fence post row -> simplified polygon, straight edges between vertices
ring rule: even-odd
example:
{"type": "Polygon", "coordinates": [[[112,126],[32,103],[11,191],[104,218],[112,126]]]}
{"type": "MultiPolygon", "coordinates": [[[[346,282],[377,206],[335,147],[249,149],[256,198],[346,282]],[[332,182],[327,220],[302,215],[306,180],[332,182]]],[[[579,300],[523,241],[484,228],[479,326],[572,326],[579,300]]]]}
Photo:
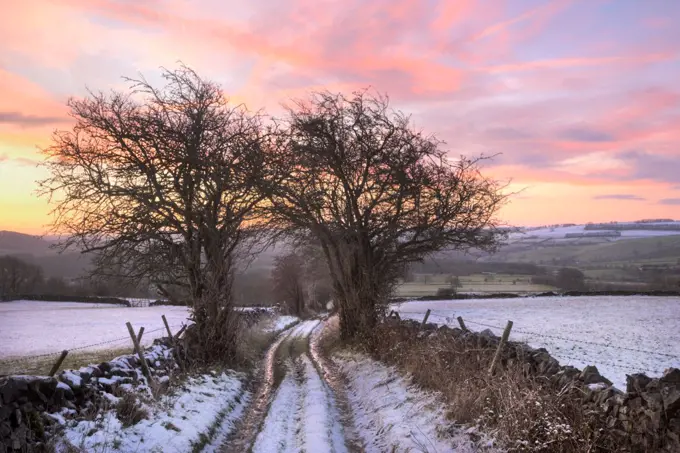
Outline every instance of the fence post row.
{"type": "Polygon", "coordinates": [[[152,378],[149,370],[148,365],[141,349],[133,328],[130,322],[126,322],[126,324],[136,352],[141,362],[142,369],[143,373],[150,383],[152,382],[152,378]]]}
{"type": "Polygon", "coordinates": [[[68,354],[68,350],[63,350],[60,356],[55,363],[51,369],[48,376],[52,377],[54,376],[61,366],[63,362],[68,354]]]}
{"type": "Polygon", "coordinates": [[[489,369],[489,375],[493,375],[493,373],[502,350],[506,343],[508,339],[513,325],[513,321],[508,321],[501,338],[489,369]]]}

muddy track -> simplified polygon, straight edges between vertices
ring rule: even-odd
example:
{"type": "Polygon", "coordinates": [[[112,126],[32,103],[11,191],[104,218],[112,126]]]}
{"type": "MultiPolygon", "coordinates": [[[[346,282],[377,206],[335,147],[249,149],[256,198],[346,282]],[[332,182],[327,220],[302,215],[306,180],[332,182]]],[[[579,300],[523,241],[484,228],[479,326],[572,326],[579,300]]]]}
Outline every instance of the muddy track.
{"type": "Polygon", "coordinates": [[[341,453],[363,451],[357,445],[356,436],[352,433],[350,412],[344,396],[344,387],[337,374],[323,358],[318,345],[319,333],[324,324],[318,320],[309,320],[301,323],[283,333],[267,351],[261,373],[256,383],[255,398],[236,428],[234,435],[225,442],[222,449],[225,453],[324,451],[341,453]]]}

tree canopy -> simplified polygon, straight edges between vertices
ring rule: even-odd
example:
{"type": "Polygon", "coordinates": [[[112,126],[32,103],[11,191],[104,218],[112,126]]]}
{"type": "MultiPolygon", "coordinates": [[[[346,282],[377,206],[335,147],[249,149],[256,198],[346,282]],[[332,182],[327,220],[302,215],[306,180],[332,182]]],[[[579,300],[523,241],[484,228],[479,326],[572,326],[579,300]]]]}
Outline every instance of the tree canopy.
{"type": "Polygon", "coordinates": [[[321,246],[327,259],[337,297],[340,301],[343,333],[349,336],[371,329],[376,320],[376,307],[387,300],[394,283],[406,265],[442,248],[468,248],[492,249],[497,245],[496,214],[506,198],[497,182],[481,176],[478,159],[461,158],[453,162],[443,149],[443,142],[414,129],[408,116],[390,109],[388,98],[361,91],[348,96],[326,92],[313,93],[309,99],[298,101],[288,108],[272,157],[283,178],[278,184],[266,188],[265,193],[269,198],[272,216],[300,238],[313,237],[321,246]]]}
{"type": "Polygon", "coordinates": [[[256,186],[267,174],[261,145],[263,128],[261,117],[250,113],[242,106],[229,105],[219,85],[202,79],[187,67],[162,72],[166,85],[157,89],[143,78],[129,79],[130,87],[126,92],[90,92],[90,97],[68,101],[75,124],[72,130],[55,132],[51,146],[43,150],[51,176],[41,183],[44,194],[56,197],[54,229],[68,237],[60,245],[97,253],[96,273],[114,272],[132,279],[149,278],[158,285],[185,285],[191,292],[197,329],[206,329],[205,335],[218,337],[226,343],[232,343],[233,338],[219,337],[218,332],[234,334],[226,325],[230,323],[231,289],[234,262],[253,233],[252,223],[261,204],[262,196],[256,186]]]}

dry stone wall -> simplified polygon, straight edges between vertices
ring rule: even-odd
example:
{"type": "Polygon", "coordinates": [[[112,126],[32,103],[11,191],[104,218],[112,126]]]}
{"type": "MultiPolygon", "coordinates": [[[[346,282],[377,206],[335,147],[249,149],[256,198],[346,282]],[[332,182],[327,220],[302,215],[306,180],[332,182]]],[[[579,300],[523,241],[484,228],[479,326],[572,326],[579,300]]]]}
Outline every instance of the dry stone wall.
{"type": "MultiPolygon", "coordinates": [[[[37,452],[48,451],[50,441],[59,430],[64,421],[71,418],[80,418],[97,413],[107,407],[113,399],[112,395],[120,391],[151,392],[147,382],[142,373],[140,359],[135,355],[126,355],[98,365],[85,367],[78,370],[66,370],[59,373],[54,377],[30,376],[10,376],[0,378],[0,453],[29,452],[37,452]]],[[[156,382],[163,383],[169,381],[168,374],[177,367],[170,346],[165,339],[156,341],[143,355],[156,382]]]]}
{"type": "MultiPolygon", "coordinates": [[[[636,452],[665,452],[680,453],[680,369],[673,368],[667,369],[662,377],[652,378],[642,374],[630,374],[627,379],[627,388],[623,391],[613,387],[611,382],[599,373],[595,366],[588,366],[581,370],[570,366],[563,366],[544,348],[534,349],[523,343],[507,342],[501,353],[500,359],[503,366],[512,361],[518,361],[523,364],[526,373],[533,376],[542,376],[548,378],[558,392],[571,385],[580,388],[585,396],[582,400],[588,410],[596,413],[606,421],[607,428],[631,448],[627,451],[636,452]]],[[[391,318],[388,322],[399,323],[413,329],[415,335],[425,336],[434,335],[452,336],[452,340],[464,338],[476,346],[496,349],[501,340],[490,330],[475,332],[427,323],[422,330],[419,322],[409,320],[399,321],[391,318]]]]}

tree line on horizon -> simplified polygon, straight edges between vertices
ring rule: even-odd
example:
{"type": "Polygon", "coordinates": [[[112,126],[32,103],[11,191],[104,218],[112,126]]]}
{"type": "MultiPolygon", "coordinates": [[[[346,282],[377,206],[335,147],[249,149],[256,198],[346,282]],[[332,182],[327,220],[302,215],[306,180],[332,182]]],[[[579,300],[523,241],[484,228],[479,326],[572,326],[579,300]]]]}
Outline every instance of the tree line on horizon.
{"type": "Polygon", "coordinates": [[[68,101],[75,124],[72,129],[54,132],[52,144],[43,150],[49,177],[40,182],[41,193],[53,202],[53,229],[67,235],[59,247],[95,254],[93,274],[135,281],[147,279],[167,295],[180,288],[189,295],[194,323],[191,335],[204,346],[202,361],[235,359],[239,331],[234,310],[234,274],[275,239],[286,238],[297,251],[310,246],[329,275],[331,291],[339,313],[342,338],[350,340],[370,335],[404,267],[444,248],[494,250],[499,244],[500,231],[496,214],[507,198],[502,184],[480,174],[480,158],[449,158],[440,139],[415,129],[409,116],[390,108],[388,97],[366,90],[345,94],[320,91],[290,103],[280,117],[250,112],[244,105],[230,105],[221,87],[183,66],[175,70],[163,70],[164,86],[156,87],[143,78],[129,79],[129,91],[92,92],[85,98],[68,101]]]}
{"type": "Polygon", "coordinates": [[[24,297],[37,296],[44,298],[49,296],[58,297],[107,297],[124,295],[129,297],[142,296],[146,295],[134,283],[120,278],[109,277],[81,278],[65,279],[61,277],[47,274],[40,265],[28,262],[18,257],[10,255],[0,256],[0,300],[13,300],[24,297]]]}

